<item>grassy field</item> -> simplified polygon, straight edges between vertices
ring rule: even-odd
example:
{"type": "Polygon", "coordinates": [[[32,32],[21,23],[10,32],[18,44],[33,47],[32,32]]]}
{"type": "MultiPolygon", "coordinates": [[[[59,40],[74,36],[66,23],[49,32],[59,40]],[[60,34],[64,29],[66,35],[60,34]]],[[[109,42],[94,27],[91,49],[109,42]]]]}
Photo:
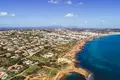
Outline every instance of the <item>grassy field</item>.
{"type": "Polygon", "coordinates": [[[38,66],[30,66],[28,69],[27,68],[23,74],[26,75],[28,75],[36,73],[39,69],[42,69],[42,67],[38,66]]]}

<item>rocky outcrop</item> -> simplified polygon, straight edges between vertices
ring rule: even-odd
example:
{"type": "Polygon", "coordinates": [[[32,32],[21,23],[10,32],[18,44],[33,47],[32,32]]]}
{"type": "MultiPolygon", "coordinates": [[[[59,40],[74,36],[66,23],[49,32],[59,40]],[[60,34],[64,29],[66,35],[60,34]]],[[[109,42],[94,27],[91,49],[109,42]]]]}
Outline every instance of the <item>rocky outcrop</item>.
{"type": "Polygon", "coordinates": [[[58,73],[58,76],[57,74],[55,80],[64,80],[61,78],[64,78],[64,76],[72,72],[74,72],[78,73],[82,75],[86,78],[88,78],[89,74],[89,72],[88,71],[84,69],[79,67],[78,69],[77,67],[75,66],[81,62],[79,60],[78,62],[75,58],[75,57],[77,53],[82,51],[84,46],[86,43],[87,42],[92,40],[93,39],[89,39],[87,40],[83,40],[78,42],[73,49],[73,51],[72,49],[69,55],[70,56],[72,56],[70,57],[74,59],[73,64],[72,64],[65,69],[64,70],[60,70],[62,71],[58,73]]]}

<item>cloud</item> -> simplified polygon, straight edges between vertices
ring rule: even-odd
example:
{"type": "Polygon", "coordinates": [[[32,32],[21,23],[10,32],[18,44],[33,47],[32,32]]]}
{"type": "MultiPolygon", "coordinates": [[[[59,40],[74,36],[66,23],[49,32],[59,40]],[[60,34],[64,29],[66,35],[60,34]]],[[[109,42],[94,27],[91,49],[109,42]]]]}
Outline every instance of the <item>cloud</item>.
{"type": "Polygon", "coordinates": [[[58,4],[59,2],[59,0],[49,0],[48,3],[53,4],[58,4]]]}
{"type": "Polygon", "coordinates": [[[0,16],[7,16],[9,14],[6,12],[0,12],[0,16]]]}
{"type": "Polygon", "coordinates": [[[73,17],[74,15],[75,14],[69,13],[64,16],[65,17],[73,17]]]}
{"type": "MultiPolygon", "coordinates": [[[[53,4],[58,4],[61,3],[59,2],[63,0],[48,0],[48,3],[53,4]]],[[[71,0],[67,0],[66,2],[65,0],[65,4],[71,5],[72,3],[72,1],[71,0]]]]}
{"type": "Polygon", "coordinates": [[[10,16],[17,16],[15,14],[11,14],[10,16]]]}
{"type": "Polygon", "coordinates": [[[86,24],[89,22],[87,21],[83,22],[86,24]]]}
{"type": "Polygon", "coordinates": [[[71,5],[73,3],[71,2],[73,1],[69,0],[66,2],[66,4],[71,5]]]}
{"type": "Polygon", "coordinates": [[[82,5],[84,3],[80,2],[78,4],[82,5]]]}
{"type": "Polygon", "coordinates": [[[0,16],[15,16],[15,14],[11,14],[7,12],[0,12],[0,16]]]}

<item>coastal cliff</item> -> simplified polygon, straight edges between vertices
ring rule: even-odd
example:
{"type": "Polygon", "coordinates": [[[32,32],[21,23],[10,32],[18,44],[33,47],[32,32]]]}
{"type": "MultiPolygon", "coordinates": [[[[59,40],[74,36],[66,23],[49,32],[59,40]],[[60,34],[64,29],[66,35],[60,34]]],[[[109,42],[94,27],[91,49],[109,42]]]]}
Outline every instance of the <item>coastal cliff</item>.
{"type": "Polygon", "coordinates": [[[79,67],[79,68],[75,66],[81,62],[79,60],[78,62],[75,58],[75,57],[77,53],[82,51],[85,44],[89,41],[94,40],[91,38],[88,39],[80,41],[79,40],[75,46],[74,46],[69,55],[73,60],[72,63],[73,61],[73,63],[63,70],[57,74],[55,79],[53,80],[65,80],[63,79],[65,75],[71,73],[72,72],[76,72],[83,75],[86,79],[87,77],[88,79],[89,73],[88,71],[84,69],[79,67]]]}

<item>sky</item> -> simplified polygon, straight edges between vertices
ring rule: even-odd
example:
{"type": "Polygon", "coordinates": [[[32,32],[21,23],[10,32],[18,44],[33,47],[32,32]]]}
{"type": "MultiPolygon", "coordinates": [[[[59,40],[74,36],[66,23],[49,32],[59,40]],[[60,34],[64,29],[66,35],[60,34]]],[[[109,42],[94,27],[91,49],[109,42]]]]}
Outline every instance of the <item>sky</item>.
{"type": "Polygon", "coordinates": [[[120,0],[0,0],[0,27],[32,27],[51,26],[61,26],[70,27],[72,26],[90,28],[120,28],[120,0]]]}

